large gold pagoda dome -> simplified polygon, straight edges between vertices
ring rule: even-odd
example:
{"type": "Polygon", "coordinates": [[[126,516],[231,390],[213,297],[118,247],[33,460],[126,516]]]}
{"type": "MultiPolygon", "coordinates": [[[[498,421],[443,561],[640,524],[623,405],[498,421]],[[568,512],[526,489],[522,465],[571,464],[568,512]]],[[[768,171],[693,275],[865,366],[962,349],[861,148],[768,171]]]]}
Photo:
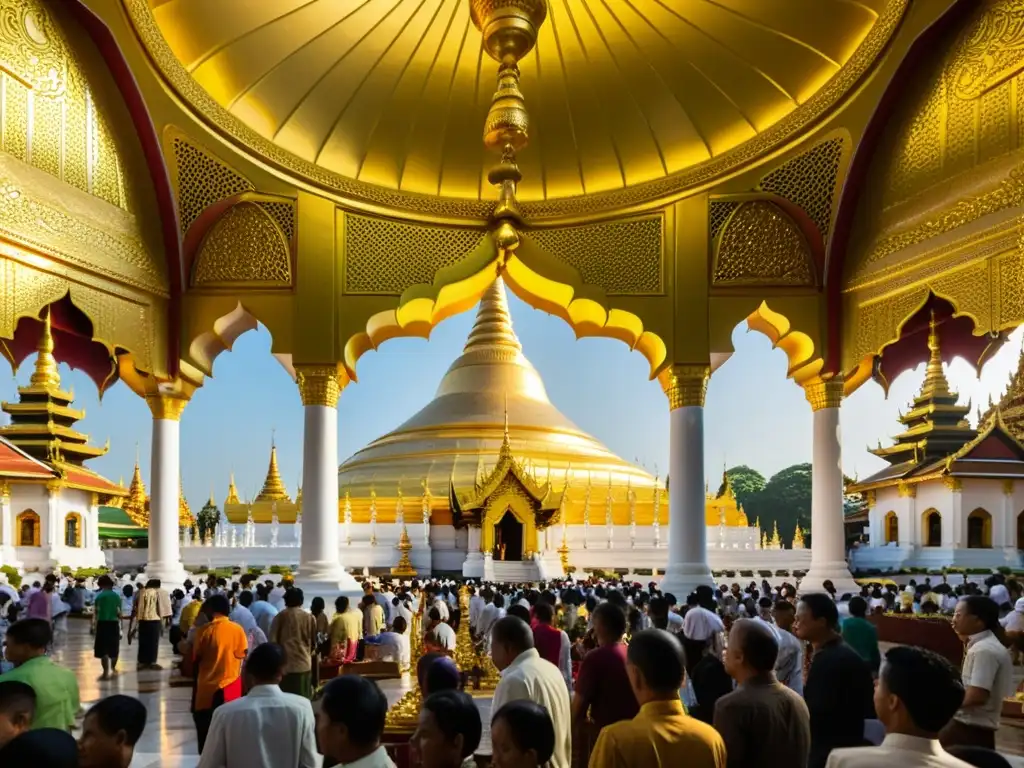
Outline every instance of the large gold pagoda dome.
{"type": "MultiPolygon", "coordinates": [[[[905,5],[903,0],[699,0],[665,3],[649,0],[608,0],[604,3],[546,0],[546,15],[533,50],[520,62],[522,91],[529,106],[531,149],[517,158],[525,177],[516,195],[525,203],[653,186],[643,198],[666,194],[692,183],[704,183],[781,146],[828,113],[853,89],[887,44],[905,5]]],[[[471,18],[471,3],[464,0],[398,0],[360,3],[347,0],[216,0],[132,0],[126,4],[137,31],[169,82],[207,122],[257,155],[324,186],[352,191],[352,182],[417,194],[477,201],[493,198],[486,171],[494,163],[481,142],[481,129],[492,98],[494,70],[471,18]]]]}
{"type": "MultiPolygon", "coordinates": [[[[504,286],[499,277],[485,293],[462,355],[450,366],[431,402],[393,431],[377,439],[345,461],[339,469],[339,489],[344,505],[346,495],[358,521],[372,496],[380,522],[389,521],[401,487],[407,520],[417,520],[425,481],[434,501],[434,511],[447,510],[450,482],[459,493],[468,490],[497,463],[504,436],[506,415],[511,452],[540,482],[549,482],[559,494],[567,481],[572,507],[569,518],[580,517],[589,488],[593,522],[603,522],[610,488],[618,525],[626,522],[630,494],[634,494],[637,522],[649,525],[652,520],[655,478],[644,470],[618,457],[597,439],[582,431],[550,402],[541,377],[525,355],[512,327],[504,286]]],[[[667,516],[667,497],[662,489],[661,516],[667,516]]]]}

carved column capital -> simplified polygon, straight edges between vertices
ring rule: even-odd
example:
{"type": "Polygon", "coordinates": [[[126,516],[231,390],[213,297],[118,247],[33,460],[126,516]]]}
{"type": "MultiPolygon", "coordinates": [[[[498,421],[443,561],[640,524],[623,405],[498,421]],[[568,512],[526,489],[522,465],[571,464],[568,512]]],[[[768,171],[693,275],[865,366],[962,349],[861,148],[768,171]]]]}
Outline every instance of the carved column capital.
{"type": "Polygon", "coordinates": [[[691,406],[704,406],[706,392],[710,371],[709,364],[674,364],[663,372],[659,377],[664,391],[668,399],[670,410],[691,406]]]}
{"type": "Polygon", "coordinates": [[[816,378],[803,385],[806,398],[812,407],[812,411],[817,411],[826,408],[839,408],[844,392],[844,383],[841,375],[827,379],[816,378]]]}
{"type": "Polygon", "coordinates": [[[154,419],[179,421],[182,413],[189,400],[181,396],[158,393],[145,395],[146,402],[150,409],[154,419]]]}
{"type": "Polygon", "coordinates": [[[343,368],[337,365],[301,364],[295,365],[296,381],[303,405],[318,405],[336,408],[340,394],[349,381],[348,377],[343,368]]]}

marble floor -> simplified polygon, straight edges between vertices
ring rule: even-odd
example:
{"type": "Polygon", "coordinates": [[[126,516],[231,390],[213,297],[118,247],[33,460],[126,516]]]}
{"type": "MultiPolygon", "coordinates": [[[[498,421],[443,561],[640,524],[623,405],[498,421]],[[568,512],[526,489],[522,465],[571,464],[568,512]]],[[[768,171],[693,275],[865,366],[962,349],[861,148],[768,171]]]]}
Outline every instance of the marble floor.
{"type": "MultiPolygon", "coordinates": [[[[54,660],[74,670],[78,678],[83,713],[91,704],[108,695],[122,693],[138,697],[148,708],[148,721],[146,729],[138,745],[132,768],[195,768],[198,762],[197,745],[193,722],[189,711],[191,688],[169,686],[172,655],[169,643],[161,642],[158,662],[165,667],[160,671],[137,672],[136,647],[122,640],[122,658],[117,676],[107,681],[99,680],[101,670],[99,661],[93,658],[92,641],[87,622],[71,620],[67,639],[54,653],[54,660]]],[[[999,751],[1009,758],[1016,768],[1024,768],[1024,720],[1004,719],[997,741],[999,751]]],[[[379,683],[391,704],[408,689],[408,681],[389,680],[379,683]]],[[[1024,678],[1024,668],[1019,676],[1024,678]]]]}

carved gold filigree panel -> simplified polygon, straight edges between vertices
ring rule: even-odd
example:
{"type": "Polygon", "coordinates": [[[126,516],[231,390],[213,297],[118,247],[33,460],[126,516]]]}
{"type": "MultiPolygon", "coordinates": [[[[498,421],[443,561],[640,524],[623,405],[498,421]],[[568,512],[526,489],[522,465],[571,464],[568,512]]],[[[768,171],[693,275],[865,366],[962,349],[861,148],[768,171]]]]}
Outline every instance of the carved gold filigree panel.
{"type": "Polygon", "coordinates": [[[949,79],[954,97],[966,100],[977,98],[1020,73],[1024,59],[1024,4],[1017,2],[994,2],[989,10],[981,15],[967,31],[950,67],[949,79]]]}
{"type": "Polygon", "coordinates": [[[996,260],[995,269],[999,289],[995,292],[997,302],[995,313],[1000,328],[1009,327],[1024,320],[1024,249],[1024,242],[1016,250],[999,256],[996,260]]]}
{"type": "Polygon", "coordinates": [[[709,203],[709,241],[713,243],[721,232],[733,211],[741,204],[739,202],[731,201],[713,201],[709,203]]]}
{"type": "Polygon", "coordinates": [[[581,226],[533,230],[529,235],[551,255],[571,266],[579,273],[585,283],[603,288],[608,295],[649,295],[662,293],[663,220],[661,216],[581,226]]]}
{"type": "Polygon", "coordinates": [[[759,189],[775,194],[788,200],[802,208],[816,225],[823,240],[827,240],[830,230],[834,200],[844,149],[844,138],[837,137],[822,142],[788,161],[764,177],[759,184],[759,189]]]}
{"type": "Polygon", "coordinates": [[[234,206],[221,216],[204,238],[192,271],[192,286],[210,286],[243,283],[259,284],[263,286],[290,286],[292,273],[290,248],[286,236],[264,208],[256,203],[243,202],[234,206]]]}
{"type": "Polygon", "coordinates": [[[0,0],[0,118],[3,151],[63,181],[119,207],[128,208],[122,160],[103,113],[74,52],[67,42],[67,33],[54,13],[56,5],[40,0],[0,0]]]}
{"type": "Polygon", "coordinates": [[[204,150],[180,137],[171,139],[171,156],[174,168],[174,178],[177,191],[181,231],[185,234],[191,225],[207,207],[223,199],[255,189],[251,182],[226,164],[218,160],[204,150]]]}
{"type": "Polygon", "coordinates": [[[484,235],[483,230],[409,224],[388,219],[365,216],[345,212],[343,219],[345,266],[345,293],[354,294],[399,295],[410,286],[431,283],[439,269],[456,264],[474,249],[484,235]]]}
{"type": "Polygon", "coordinates": [[[813,285],[815,281],[811,253],[805,239],[796,224],[780,208],[766,201],[755,200],[741,205],[732,215],[725,226],[715,256],[712,273],[712,283],[717,286],[738,285],[813,285]]]}

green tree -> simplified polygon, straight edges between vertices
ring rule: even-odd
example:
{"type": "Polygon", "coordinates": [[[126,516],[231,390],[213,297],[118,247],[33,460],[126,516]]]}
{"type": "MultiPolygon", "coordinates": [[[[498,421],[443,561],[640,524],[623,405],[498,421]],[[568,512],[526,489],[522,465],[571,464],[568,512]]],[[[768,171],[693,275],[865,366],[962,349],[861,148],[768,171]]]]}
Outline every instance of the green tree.
{"type": "Polygon", "coordinates": [[[797,523],[806,533],[810,530],[811,514],[811,463],[792,465],[780,471],[771,477],[760,492],[753,496],[745,509],[748,519],[760,518],[762,529],[771,534],[773,523],[777,522],[780,536],[785,546],[790,547],[797,523]]]}
{"type": "Polygon", "coordinates": [[[204,542],[210,538],[215,534],[217,524],[220,522],[220,512],[210,500],[201,510],[197,517],[197,526],[199,539],[204,542]]]}
{"type": "MultiPolygon", "coordinates": [[[[766,483],[764,476],[757,471],[745,465],[739,465],[727,470],[726,473],[738,503],[748,514],[748,518],[753,522],[749,515],[748,506],[757,495],[764,490],[766,483]]],[[[724,479],[718,490],[718,496],[724,492],[724,479]]]]}

